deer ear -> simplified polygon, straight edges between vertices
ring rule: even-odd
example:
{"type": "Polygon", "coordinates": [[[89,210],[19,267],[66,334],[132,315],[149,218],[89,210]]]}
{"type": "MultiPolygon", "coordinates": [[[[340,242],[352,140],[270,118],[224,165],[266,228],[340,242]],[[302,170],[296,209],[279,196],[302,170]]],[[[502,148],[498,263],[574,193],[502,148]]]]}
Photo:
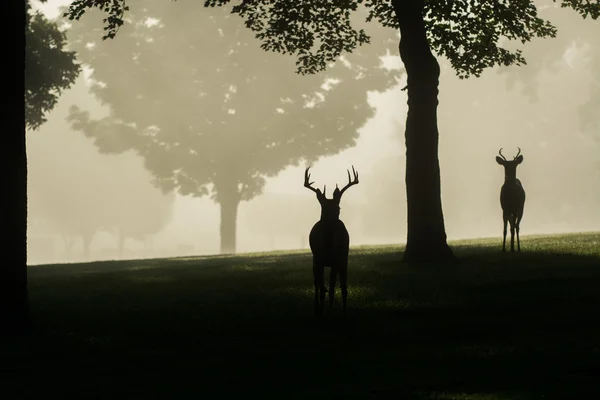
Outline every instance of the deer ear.
{"type": "Polygon", "coordinates": [[[321,189],[316,189],[316,195],[319,202],[322,203],[325,198],[325,195],[319,190],[321,189]]]}
{"type": "Polygon", "coordinates": [[[496,160],[498,164],[503,165],[504,165],[504,161],[501,157],[497,156],[496,155],[496,160]]]}
{"type": "Polygon", "coordinates": [[[335,199],[339,199],[341,197],[339,188],[336,185],[336,188],[333,193],[333,196],[335,199]]]}
{"type": "Polygon", "coordinates": [[[519,155],[516,159],[517,164],[519,164],[523,162],[523,156],[521,155],[519,155]]]}

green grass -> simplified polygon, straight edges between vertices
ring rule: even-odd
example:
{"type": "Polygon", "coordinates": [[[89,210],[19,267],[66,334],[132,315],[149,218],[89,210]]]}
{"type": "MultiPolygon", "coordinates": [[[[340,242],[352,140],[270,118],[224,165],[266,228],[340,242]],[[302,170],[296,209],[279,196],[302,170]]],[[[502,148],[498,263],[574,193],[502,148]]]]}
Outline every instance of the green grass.
{"type": "Polygon", "coordinates": [[[29,266],[29,293],[37,331],[29,337],[2,344],[3,375],[15,390],[15,398],[177,398],[295,398],[476,399],[600,399],[600,233],[524,237],[522,253],[501,253],[499,239],[451,242],[462,263],[451,266],[408,266],[400,263],[403,248],[390,246],[367,246],[351,248],[349,271],[349,316],[345,322],[340,316],[340,305],[318,322],[312,317],[313,297],[311,258],[310,252],[279,252],[224,256],[29,266]]]}

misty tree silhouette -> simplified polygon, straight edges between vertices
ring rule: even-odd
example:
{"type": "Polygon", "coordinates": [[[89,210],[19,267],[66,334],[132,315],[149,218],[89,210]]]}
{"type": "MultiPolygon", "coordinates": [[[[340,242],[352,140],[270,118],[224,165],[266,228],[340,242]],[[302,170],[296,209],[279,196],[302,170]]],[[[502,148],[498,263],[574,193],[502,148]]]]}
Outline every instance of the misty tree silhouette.
{"type": "Polygon", "coordinates": [[[74,107],[69,118],[74,128],[93,138],[101,152],[119,152],[134,148],[145,160],[146,166],[156,178],[155,184],[165,190],[177,189],[181,195],[199,196],[210,195],[221,208],[220,232],[222,253],[235,253],[237,211],[240,202],[249,200],[261,193],[266,177],[274,176],[286,167],[304,161],[313,162],[321,156],[333,154],[354,145],[358,129],[373,115],[374,109],[368,104],[367,91],[381,91],[395,84],[399,71],[384,69],[380,59],[395,41],[393,32],[383,29],[375,31],[374,44],[336,63],[326,72],[305,78],[294,73],[292,59],[261,51],[254,35],[223,9],[208,9],[196,2],[176,4],[155,0],[127,15],[133,22],[122,27],[120,41],[102,42],[97,34],[99,18],[84,18],[69,30],[72,48],[78,51],[78,60],[94,69],[90,77],[95,81],[90,91],[111,109],[111,115],[102,121],[90,121],[86,113],[74,107]],[[158,18],[153,24],[144,23],[153,17],[158,18]]]}
{"type": "Polygon", "coordinates": [[[335,293],[335,282],[339,274],[343,306],[343,315],[347,316],[347,299],[348,295],[347,284],[347,272],[349,248],[349,234],[344,224],[339,218],[341,197],[348,188],[359,183],[358,174],[352,166],[353,177],[348,173],[348,183],[341,190],[336,186],[332,199],[326,199],[326,186],[322,192],[311,185],[315,182],[310,182],[309,166],[305,171],[304,187],[314,192],[321,206],[321,214],[320,219],[312,228],[309,235],[309,242],[313,258],[313,273],[315,290],[314,305],[315,316],[322,316],[326,290],[324,279],[324,269],[330,266],[329,293],[329,308],[333,308],[335,293]]]}
{"type": "Polygon", "coordinates": [[[149,183],[149,173],[145,170],[139,157],[130,154],[109,156],[99,154],[89,138],[74,136],[74,132],[56,132],[40,131],[41,136],[29,141],[28,145],[29,161],[29,202],[28,206],[30,218],[36,218],[46,221],[53,232],[63,237],[68,255],[76,240],[81,238],[85,257],[89,259],[91,243],[95,234],[100,231],[116,232],[121,256],[124,237],[140,238],[144,235],[156,233],[171,221],[174,203],[174,192],[164,194],[149,183]]]}
{"type": "Polygon", "coordinates": [[[134,154],[118,155],[108,162],[106,174],[112,177],[112,185],[101,197],[111,211],[104,220],[104,226],[113,233],[117,240],[118,256],[122,259],[126,237],[139,241],[148,242],[150,238],[168,225],[173,218],[175,202],[175,191],[165,193],[155,187],[151,182],[151,176],[145,168],[140,157],[134,154]]]}
{"type": "Polygon", "coordinates": [[[497,163],[503,166],[505,171],[505,180],[501,188],[500,200],[503,213],[503,246],[502,251],[505,252],[507,229],[507,222],[510,223],[511,241],[511,252],[514,252],[514,237],[516,232],[518,251],[520,251],[520,243],[519,234],[520,224],[523,214],[526,195],[520,180],[516,178],[516,170],[518,165],[522,163],[523,158],[520,147],[519,151],[512,161],[508,161],[502,154],[502,149],[499,150],[499,156],[496,156],[497,163]]]}

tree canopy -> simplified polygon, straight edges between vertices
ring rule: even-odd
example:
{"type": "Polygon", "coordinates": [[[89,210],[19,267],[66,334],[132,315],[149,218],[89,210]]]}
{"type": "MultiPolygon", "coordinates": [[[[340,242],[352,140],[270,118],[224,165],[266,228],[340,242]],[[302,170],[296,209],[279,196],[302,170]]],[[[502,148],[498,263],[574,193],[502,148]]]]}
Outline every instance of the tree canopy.
{"type": "Polygon", "coordinates": [[[46,114],[54,108],[62,91],[70,87],[78,76],[80,68],[76,61],[75,52],[66,50],[66,33],[59,29],[56,22],[49,21],[40,11],[33,11],[30,2],[26,2],[25,90],[25,120],[27,129],[38,129],[46,120],[46,114]]]}
{"type": "Polygon", "coordinates": [[[304,160],[311,162],[324,155],[333,154],[354,145],[358,130],[374,113],[366,95],[369,90],[383,91],[397,82],[399,71],[383,68],[381,58],[392,49],[396,40],[392,32],[384,29],[373,30],[377,43],[340,60],[326,72],[303,78],[295,74],[290,66],[293,60],[261,51],[251,33],[223,9],[208,9],[194,2],[182,2],[175,7],[161,0],[153,0],[127,14],[131,23],[122,28],[120,40],[113,43],[99,41],[97,19],[83,19],[69,30],[69,39],[80,61],[91,68],[92,93],[111,109],[111,116],[99,121],[90,120],[87,113],[74,107],[69,118],[74,128],[93,138],[101,152],[121,152],[133,148],[143,157],[158,186],[165,190],[177,189],[181,195],[210,196],[219,204],[249,200],[261,193],[266,177],[275,175],[284,168],[304,160]],[[204,23],[197,22],[200,15],[204,23]]]}
{"type": "MultiPolygon", "coordinates": [[[[356,11],[363,6],[369,10],[365,22],[376,20],[383,26],[398,29],[399,25],[391,3],[373,0],[337,0],[333,1],[311,0],[292,2],[281,0],[269,2],[254,1],[205,0],[204,7],[224,6],[233,3],[232,12],[243,18],[247,28],[251,30],[262,43],[261,49],[295,55],[297,59],[297,72],[302,73],[314,73],[326,69],[328,64],[338,59],[340,55],[353,51],[359,46],[369,43],[370,37],[364,29],[356,27],[356,11]]],[[[485,68],[501,65],[520,65],[526,62],[520,49],[508,49],[509,41],[519,41],[523,44],[537,37],[555,37],[557,31],[552,23],[539,17],[536,1],[514,1],[458,0],[454,1],[430,0],[424,2],[424,17],[429,44],[437,54],[448,58],[456,72],[462,77],[479,76],[485,68]]],[[[74,0],[65,15],[72,19],[78,19],[90,8],[97,8],[106,14],[103,38],[114,38],[127,17],[129,6],[136,1],[74,0]]],[[[584,0],[551,0],[564,8],[571,8],[585,18],[590,17],[596,20],[600,15],[600,2],[584,0]]]]}

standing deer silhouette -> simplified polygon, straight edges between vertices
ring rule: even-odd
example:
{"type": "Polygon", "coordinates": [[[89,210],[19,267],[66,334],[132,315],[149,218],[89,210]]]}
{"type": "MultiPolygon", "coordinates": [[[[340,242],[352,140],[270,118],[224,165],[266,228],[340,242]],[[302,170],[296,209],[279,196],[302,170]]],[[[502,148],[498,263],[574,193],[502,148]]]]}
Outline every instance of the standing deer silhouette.
{"type": "Polygon", "coordinates": [[[503,246],[502,251],[505,252],[506,248],[507,222],[510,223],[511,240],[510,245],[511,252],[514,252],[514,237],[516,232],[518,252],[520,249],[520,244],[519,233],[520,223],[523,215],[524,205],[526,197],[524,189],[519,179],[516,178],[516,167],[523,162],[523,158],[520,147],[517,154],[512,161],[508,161],[502,154],[502,147],[499,151],[500,156],[496,156],[497,163],[503,166],[505,171],[505,181],[501,188],[500,201],[503,212],[503,220],[504,224],[503,235],[503,246]]]}
{"type": "Polygon", "coordinates": [[[324,307],[325,295],[327,291],[324,281],[324,273],[325,267],[330,267],[329,294],[329,306],[331,311],[334,301],[336,277],[339,273],[341,291],[343,303],[343,316],[347,316],[347,271],[349,248],[349,234],[343,222],[339,219],[340,209],[340,201],[343,194],[349,187],[359,183],[358,174],[352,165],[353,180],[348,169],[348,184],[340,190],[337,186],[333,193],[333,199],[326,199],[326,185],[323,192],[312,187],[313,182],[309,182],[310,178],[309,171],[310,167],[305,170],[304,186],[316,193],[317,198],[321,206],[321,216],[319,221],[315,223],[309,234],[309,243],[313,257],[313,273],[315,290],[314,307],[315,316],[322,316],[324,307]]]}

